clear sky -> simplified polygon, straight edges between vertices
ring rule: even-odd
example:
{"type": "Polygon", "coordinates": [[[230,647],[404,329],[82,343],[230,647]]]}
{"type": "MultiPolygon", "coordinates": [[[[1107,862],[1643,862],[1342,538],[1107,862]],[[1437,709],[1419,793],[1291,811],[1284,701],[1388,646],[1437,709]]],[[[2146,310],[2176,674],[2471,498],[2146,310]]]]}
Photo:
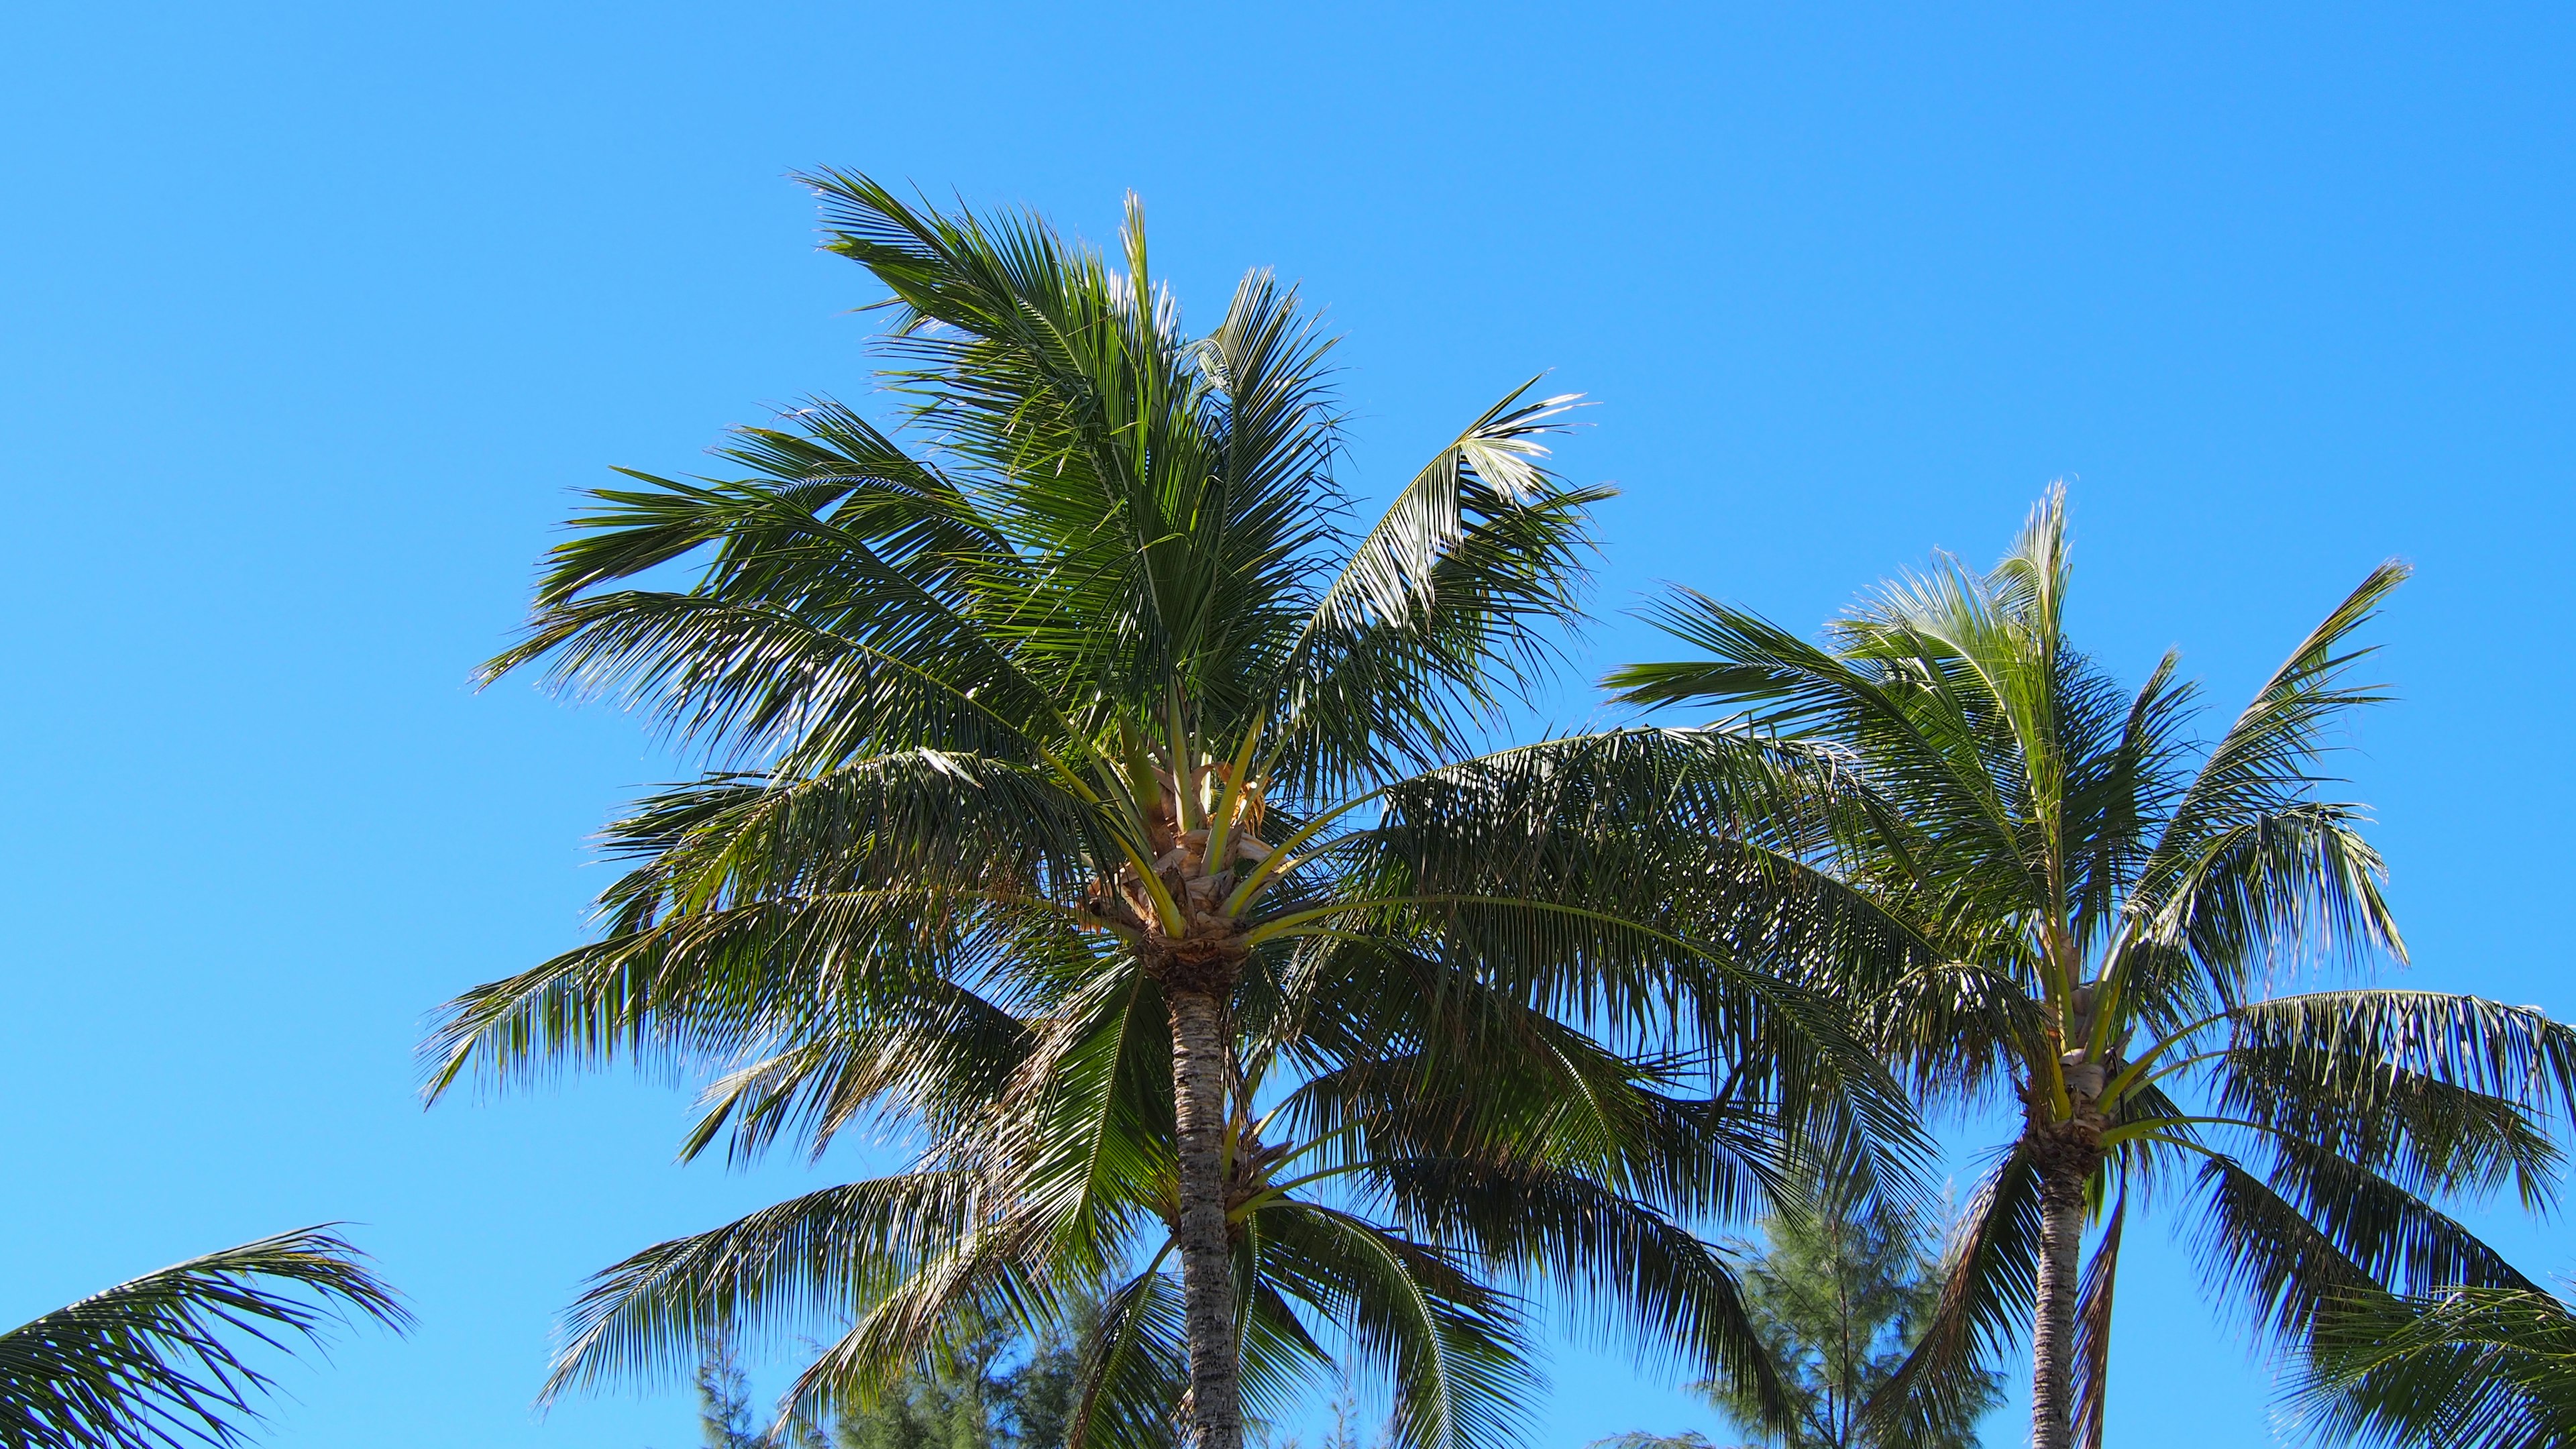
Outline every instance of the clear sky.
{"type": "MultiPolygon", "coordinates": [[[[2553,651],[2568,610],[2572,20],[2553,6],[1351,6],[655,5],[128,5],[22,0],[0,10],[0,492],[16,561],[0,578],[0,923],[1,1321],[198,1250],[321,1219],[349,1219],[422,1316],[411,1341],[358,1336],[321,1372],[291,1371],[273,1445],[682,1447],[693,1433],[679,1396],[584,1401],[532,1418],[550,1317],[591,1269],[816,1179],[671,1166],[684,1096],[620,1078],[421,1112],[411,1048],[437,1002],[583,938],[586,836],[635,786],[671,775],[635,720],[466,679],[509,634],[551,526],[610,463],[686,472],[722,429],[813,391],[865,395],[864,274],[812,250],[813,208],[785,172],[835,164],[1109,233],[1126,188],[1147,201],[1159,265],[1206,317],[1247,265],[1299,278],[1346,332],[1354,488],[1380,497],[1463,419],[1533,372],[1600,400],[1561,461],[1626,490],[1604,513],[1603,623],[1551,718],[1592,717],[1580,679],[1658,647],[1618,610],[1678,579],[1806,626],[1935,546],[1989,559],[2052,478],[2074,490],[2082,637],[2134,679],[2170,643],[2230,703],[2375,561],[2399,553],[2421,568],[2376,633],[2404,700],[2370,718],[2349,768],[2381,826],[2420,981],[2576,1012],[2567,959],[2572,673],[2553,651]]],[[[2115,1440],[2224,1448],[2267,1443],[2266,1382],[2159,1228],[2131,1236],[2111,1392],[2115,1440]]],[[[1568,1352],[1536,1443],[1708,1421],[1620,1358],[1568,1352]]],[[[2532,1272],[2576,1267],[2555,1226],[2499,1230],[2532,1272]]]]}

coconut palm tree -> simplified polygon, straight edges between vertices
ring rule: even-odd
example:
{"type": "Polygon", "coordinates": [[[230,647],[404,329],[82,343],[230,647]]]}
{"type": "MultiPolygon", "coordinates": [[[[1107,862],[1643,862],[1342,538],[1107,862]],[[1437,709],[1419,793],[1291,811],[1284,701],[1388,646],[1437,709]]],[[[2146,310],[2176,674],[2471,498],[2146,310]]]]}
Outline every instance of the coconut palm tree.
{"type": "Polygon", "coordinates": [[[2360,806],[2321,797],[2321,762],[2338,720],[2381,696],[2349,679],[2366,652],[2349,641],[2406,571],[2384,564],[2333,610],[2206,748],[2187,740],[2195,698],[2170,653],[2133,694],[2072,645],[2062,630],[2068,575],[2063,491],[2052,489],[2005,560],[1984,574],[1950,561],[1883,586],[1812,644],[1746,611],[1684,591],[1654,617],[1707,658],[1625,668],[1609,682],[1633,703],[1713,705],[1750,741],[1838,762],[1835,796],[1799,848],[1913,939],[1909,963],[1844,957],[1881,1047],[1929,1103],[1968,1108],[2002,1098],[2022,1119],[1960,1225],[1939,1315],[1881,1406],[1939,1403],[1944,1370],[2007,1343],[2027,1316],[2034,1350],[2033,1445],[2099,1444],[2117,1254],[2131,1196],[2189,1208],[2207,1281],[2282,1341],[2304,1346],[2342,1298],[2369,1287],[2530,1286],[2432,1200],[2511,1187],[2529,1204],[2548,1200],[2559,1156],[2542,1122],[2576,1098],[2576,1036],[2535,1010],[2453,995],[2360,987],[2265,996],[2266,983],[2298,969],[2404,959],[2360,806]],[[2087,1217],[2104,1224],[2089,1268],[2078,1270],[2087,1217]]]}
{"type": "MultiPolygon", "coordinates": [[[[939,213],[855,175],[817,176],[833,249],[859,262],[891,291],[890,374],[921,451],[829,401],[739,437],[724,456],[750,474],[600,491],[544,571],[529,636],[493,672],[544,662],[568,688],[626,694],[728,768],[650,799],[611,839],[636,864],[604,897],[605,939],[460,999],[436,1038],[438,1091],[476,1061],[499,1073],[636,1051],[736,1063],[746,1096],[834,1122],[892,1103],[955,1175],[915,1184],[994,1249],[967,1276],[1116,1270],[1098,1225],[1149,1201],[1168,1205],[1192,1439],[1204,1449],[1239,1449],[1244,1298],[1238,1210],[1265,1165],[1243,1130],[1268,1109],[1244,1036],[1296,1019],[1280,1050],[1313,1078],[1396,1046],[1416,1015],[1368,992],[1440,1003],[1478,990],[1687,1042],[1698,1066],[1759,1081],[1786,1121],[1875,1113],[1888,1134],[1906,1130],[1883,1077],[1814,998],[1763,970],[1789,932],[1843,930],[1801,878],[1733,868],[1723,832],[1672,782],[1772,763],[1674,731],[1475,755],[1471,748],[1576,617],[1593,490],[1548,473],[1543,442],[1572,401],[1515,390],[1443,444],[1371,527],[1347,536],[1322,338],[1289,289],[1248,275],[1212,331],[1191,337],[1154,277],[1132,203],[1118,266],[1031,218],[939,213]],[[1084,1109],[1143,1114],[1083,1160],[1047,1131],[1084,1109]],[[1103,1051],[1161,1084],[1106,1093],[1086,1074],[1103,1051]]],[[[937,1292],[867,1319],[896,1348],[927,1344],[944,1297],[937,1292]]]]}
{"type": "Polygon", "coordinates": [[[399,1330],[409,1316],[346,1241],[316,1226],[209,1253],[113,1287],[0,1334],[0,1441],[16,1449],[173,1449],[188,1438],[220,1445],[238,1443],[270,1378],[236,1346],[244,1337],[281,1350],[297,1340],[319,1344],[338,1310],[352,1310],[399,1330]]]}

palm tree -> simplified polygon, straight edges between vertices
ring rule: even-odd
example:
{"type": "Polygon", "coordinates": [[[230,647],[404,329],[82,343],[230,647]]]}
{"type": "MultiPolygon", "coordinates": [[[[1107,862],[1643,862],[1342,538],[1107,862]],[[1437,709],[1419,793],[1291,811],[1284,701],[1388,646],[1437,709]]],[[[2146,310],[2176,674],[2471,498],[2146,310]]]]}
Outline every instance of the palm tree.
{"type": "Polygon", "coordinates": [[[1748,741],[1837,764],[1840,774],[1798,848],[1912,939],[1912,949],[1846,981],[1882,1048],[1930,1104],[1968,1108],[2004,1097],[2023,1123],[1967,1210],[1935,1323],[1880,1406],[1940,1403],[1945,1371],[1999,1348],[2032,1316],[2034,1445],[2099,1444],[2114,1275],[2131,1193],[2179,1205],[2192,1193],[2204,1278],[2283,1342],[2305,1345],[2343,1297],[2371,1287],[2530,1286],[2429,1199],[2512,1187],[2530,1205],[2547,1201],[2559,1157],[2540,1119],[2576,1100],[2576,1037],[2538,1012],[2463,996],[2363,988],[2263,997],[2266,981],[2290,970],[2404,957],[2359,806],[2320,798],[2320,763],[2338,719],[2381,696],[2348,680],[2365,651],[2348,641],[2407,571],[2384,564],[2326,617],[2214,742],[2191,747],[2194,694],[2169,653],[2135,694],[2125,692],[2062,633],[2068,577],[2063,490],[2051,490],[2004,561],[1982,575],[1951,561],[1885,585],[1811,644],[1750,613],[1684,591],[1655,617],[1709,658],[1625,668],[1609,681],[1629,702],[1713,704],[1748,741]],[[2105,1223],[2089,1269],[2077,1271],[2087,1216],[2105,1223]]]}
{"type": "Polygon", "coordinates": [[[1401,1045],[1426,1004],[1487,993],[1634,1026],[1688,1024],[1704,1065],[1752,1073],[1794,1117],[1874,1112],[1901,1134],[1875,1069],[1811,997],[1764,974],[1759,953],[1812,893],[1729,872],[1709,820],[1662,808],[1686,737],[1656,730],[1475,756],[1469,748],[1576,618],[1593,490],[1550,475],[1541,444],[1572,400],[1512,392],[1445,444],[1365,533],[1345,535],[1323,339],[1289,290],[1250,274],[1211,333],[1192,338],[1149,271],[1142,221],[1131,202],[1120,269],[1030,218],[940,214],[855,175],[817,176],[835,249],[891,290],[890,385],[928,449],[918,456],[844,406],[820,401],[780,428],[745,429],[724,455],[752,475],[601,490],[545,570],[529,635],[492,672],[545,661],[566,687],[627,694],[731,767],[651,798],[611,839],[636,866],[605,894],[606,938],[458,1000],[435,1041],[438,1092],[475,1060],[501,1074],[636,1051],[736,1062],[745,1099],[831,1127],[891,1102],[932,1148],[906,1186],[850,1188],[848,1210],[884,1223],[874,1258],[832,1270],[881,1299],[860,1326],[872,1363],[927,1345],[955,1292],[1044,1300],[1047,1281],[1115,1271],[1120,1216],[1159,1201],[1179,1266],[1189,1434],[1202,1449],[1240,1449],[1248,1194],[1272,1164],[1247,1127],[1272,1107],[1246,1043],[1261,1039],[1315,1079],[1401,1045]],[[945,1288],[905,1296],[906,1231],[972,1224],[976,1253],[947,1262],[945,1288]],[[1736,899],[1735,939],[1699,928],[1736,899]],[[1136,1119],[1064,1125],[1084,1110],[1136,1119]]]}
{"type": "Polygon", "coordinates": [[[220,1445],[241,1442],[243,1420],[255,1416],[252,1398],[272,1381],[226,1337],[246,1337],[281,1350],[296,1340],[319,1344],[336,1309],[351,1309],[399,1330],[410,1321],[389,1288],[369,1272],[351,1245],[316,1226],[203,1255],[102,1291],[0,1334],[0,1442],[19,1449],[173,1449],[187,1437],[220,1445]]]}

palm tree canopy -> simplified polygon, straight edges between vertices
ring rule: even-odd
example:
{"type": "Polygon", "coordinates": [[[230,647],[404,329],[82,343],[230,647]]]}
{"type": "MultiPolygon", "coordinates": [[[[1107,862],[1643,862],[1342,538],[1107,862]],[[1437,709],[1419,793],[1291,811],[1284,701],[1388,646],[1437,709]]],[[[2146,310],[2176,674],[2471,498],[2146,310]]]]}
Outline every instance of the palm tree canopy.
{"type": "MultiPolygon", "coordinates": [[[[1559,481],[1541,446],[1573,400],[1514,390],[1441,445],[1372,525],[1349,531],[1323,337],[1288,288],[1248,275],[1211,332],[1186,334],[1131,207],[1117,265],[1027,217],[939,213],[837,172],[816,178],[831,241],[889,289],[890,386],[918,449],[827,400],[723,450],[743,476],[601,489],[548,560],[527,640],[494,663],[642,705],[722,767],[646,799],[608,838],[631,867],[604,895],[604,939],[459,999],[433,1041],[434,1093],[474,1068],[501,1077],[628,1054],[727,1066],[693,1148],[726,1136],[744,1153],[891,1112],[924,1146],[918,1171],[786,1205],[707,1238],[653,1250],[615,1271],[579,1312],[568,1381],[681,1358],[696,1330],[783,1295],[860,1322],[808,1380],[809,1398],[868,1391],[976,1313],[1040,1318],[1065,1294],[1116,1281],[1143,1381],[1169,1386],[1172,1333],[1186,1339],[1194,1414],[1285,1364],[1314,1361],[1309,1321],[1351,1335],[1399,1377],[1409,1443],[1483,1442],[1500,1431],[1515,1309],[1461,1255],[1585,1272],[1681,1335],[1705,1372],[1727,1372],[1741,1313],[1672,1216],[1746,1203],[1766,1165],[1712,1178],[1706,1163],[1791,1132],[1894,1180],[1918,1142],[1893,1083],[1817,992],[1781,976],[1779,962],[1886,924],[1717,819],[1747,795],[1796,801],[1819,763],[1746,748],[1724,732],[1639,729],[1475,754],[1480,736],[1577,621],[1596,490],[1559,481]],[[1603,1095],[1513,1153],[1493,1124],[1596,1084],[1603,1095]],[[1673,1061],[1638,1074],[1569,1021],[1666,1043],[1673,1061]],[[1152,1268],[1164,1232],[1177,1244],[1185,1303],[1152,1268]],[[1281,1187],[1289,1161],[1355,1197],[1281,1187]]],[[[1120,1410],[1140,1437],[1172,1397],[1120,1410]]]]}
{"type": "MultiPolygon", "coordinates": [[[[1237,1123],[1226,1193],[1242,1313],[1247,1395],[1256,1413],[1285,1414],[1299,1389],[1348,1366],[1381,1374],[1395,1389],[1396,1426],[1406,1443],[1488,1443],[1506,1439],[1531,1387],[1529,1308],[1517,1288],[1545,1280],[1649,1359],[1678,1353],[1681,1371],[1723,1373],[1748,1404],[1779,1395],[1744,1327],[1744,1309],[1726,1261],[1680,1219],[1742,1212],[1768,1200],[1777,1154],[1764,1104],[1694,1100],[1543,1016],[1492,999],[1493,1035],[1536,1033],[1550,1053],[1520,1074],[1440,1066],[1457,1053],[1398,1052],[1307,1076],[1237,1123]]],[[[574,1313],[555,1391],[642,1371],[674,1372],[710,1325],[756,1322],[784,1344],[803,1326],[855,1313],[857,1322],[809,1368],[789,1403],[808,1415],[868,1398],[994,1317],[1047,1318],[1100,1283],[1109,1307],[1083,1376],[1075,1433],[1088,1444],[1161,1443],[1187,1374],[1172,1257],[1171,1077],[1155,1055],[1161,1011],[1145,981],[1096,1018],[1043,1102],[1022,1097],[906,1174],[823,1189],[710,1231],[652,1247],[603,1274],[574,1313]]],[[[1238,1046],[1249,1075],[1285,1076],[1295,1039],[1247,1028],[1238,1046]]]]}
{"type": "Polygon", "coordinates": [[[351,1246],[324,1226],[302,1229],[200,1256],[94,1294],[0,1335],[0,1442],[29,1449],[173,1449],[191,1440],[220,1445],[238,1443],[271,1379],[241,1352],[244,1339],[283,1351],[297,1342],[318,1343],[346,1310],[400,1330],[409,1315],[351,1246]]]}
{"type": "Polygon", "coordinates": [[[2545,1204],[2561,1160],[2545,1121],[2576,1106],[2576,1035],[2532,1009],[2443,994],[2356,987],[2265,998],[2265,987],[2308,971],[2405,960],[2361,806],[2327,797],[2326,761],[2343,718],[2385,696],[2352,676],[2369,651],[2351,640],[2407,570],[2383,564],[2317,626],[2214,740],[2192,739],[2198,697],[2169,653],[2133,692],[2069,642],[2062,627],[2069,577],[2063,491],[2051,491],[2007,557],[1984,573],[1950,560],[1882,586],[1811,643],[1747,611],[1681,591],[1653,616],[1706,657],[1626,668],[1608,681],[1631,703],[1711,705],[1748,747],[1831,757],[1838,773],[1783,843],[1911,938],[1905,954],[1834,958],[1869,1017],[1867,1033],[1929,1101],[1962,1108],[2011,1101],[2028,1124],[1985,1181],[1960,1228],[1944,1303],[1899,1390],[1941,1400],[1939,1370],[2003,1350],[2036,1308],[2044,1336],[2041,1374],[2071,1345],[2073,1395],[2039,1411],[2071,1416],[2098,1443],[2117,1250],[2130,1189],[2194,1205],[2198,1248],[2209,1286],[2278,1338],[2304,1345],[2334,1304],[2359,1286],[2528,1285],[2430,1199],[2503,1190],[2545,1204]],[[2104,1226],[2082,1284],[2048,1256],[2050,1213],[2077,1207],[2104,1226]]]}

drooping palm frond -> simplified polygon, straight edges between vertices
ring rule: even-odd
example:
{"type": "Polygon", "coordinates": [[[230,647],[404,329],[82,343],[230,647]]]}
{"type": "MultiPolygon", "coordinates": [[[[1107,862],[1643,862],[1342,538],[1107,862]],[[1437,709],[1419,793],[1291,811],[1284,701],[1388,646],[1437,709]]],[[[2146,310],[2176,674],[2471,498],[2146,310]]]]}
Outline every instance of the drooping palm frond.
{"type": "Polygon", "coordinates": [[[2110,1335],[2118,1259],[2125,1225],[2126,1196],[2115,1202],[2081,1283],[2076,1323],[2077,1327],[2074,1418],[2080,1449],[2103,1449],[2107,1405],[2110,1335]]]}
{"type": "Polygon", "coordinates": [[[2421,1199],[2330,1154],[2284,1144],[2274,1172],[2266,1178],[2225,1157],[2212,1157],[2202,1169],[2205,1206],[2195,1242],[2204,1278],[2262,1330],[2295,1347],[2306,1348],[2337,1303],[2354,1295],[2390,1288],[2419,1293],[2447,1283],[2527,1289],[2533,1285],[2467,1228],[2421,1199]]]}
{"type": "Polygon", "coordinates": [[[2487,1194],[2510,1186],[2528,1207],[2552,1203],[2562,1156],[2545,1123],[2576,1108],[2576,1032],[2533,1009],[2445,993],[2359,989],[2281,996],[2250,1004],[2230,1014],[2225,1077],[2217,1092],[2217,1113],[2331,1150],[2363,1168],[2391,1175],[2411,1191],[2487,1194]]]}
{"type": "Polygon", "coordinates": [[[31,1449],[174,1449],[191,1441],[221,1445],[239,1442],[257,1415],[256,1400],[274,1381],[244,1350],[246,1342],[285,1352],[299,1343],[319,1345],[349,1312],[401,1330],[410,1320],[391,1290],[366,1267],[360,1254],[326,1225],[298,1230],[197,1257],[105,1290],[0,1334],[0,1442],[31,1449]]]}
{"type": "Polygon", "coordinates": [[[1867,1416],[1891,1442],[1903,1442],[1924,1423],[1956,1422],[1977,1381],[1973,1372],[2009,1350],[2036,1303],[2039,1230],[2038,1178],[2024,1144],[2007,1149],[1964,1206],[1945,1256],[1941,1293],[1932,1317],[1906,1361],[1866,1406],[1867,1416]]]}
{"type": "Polygon", "coordinates": [[[2563,1442],[2576,1433],[2576,1318],[2556,1296],[2534,1289],[2460,1287],[2417,1297],[2362,1293],[2339,1302],[2318,1334],[2316,1351],[2288,1387],[2288,1401],[2305,1428],[2320,1441],[2376,1444],[2395,1449],[2511,1449],[2563,1442]]]}

